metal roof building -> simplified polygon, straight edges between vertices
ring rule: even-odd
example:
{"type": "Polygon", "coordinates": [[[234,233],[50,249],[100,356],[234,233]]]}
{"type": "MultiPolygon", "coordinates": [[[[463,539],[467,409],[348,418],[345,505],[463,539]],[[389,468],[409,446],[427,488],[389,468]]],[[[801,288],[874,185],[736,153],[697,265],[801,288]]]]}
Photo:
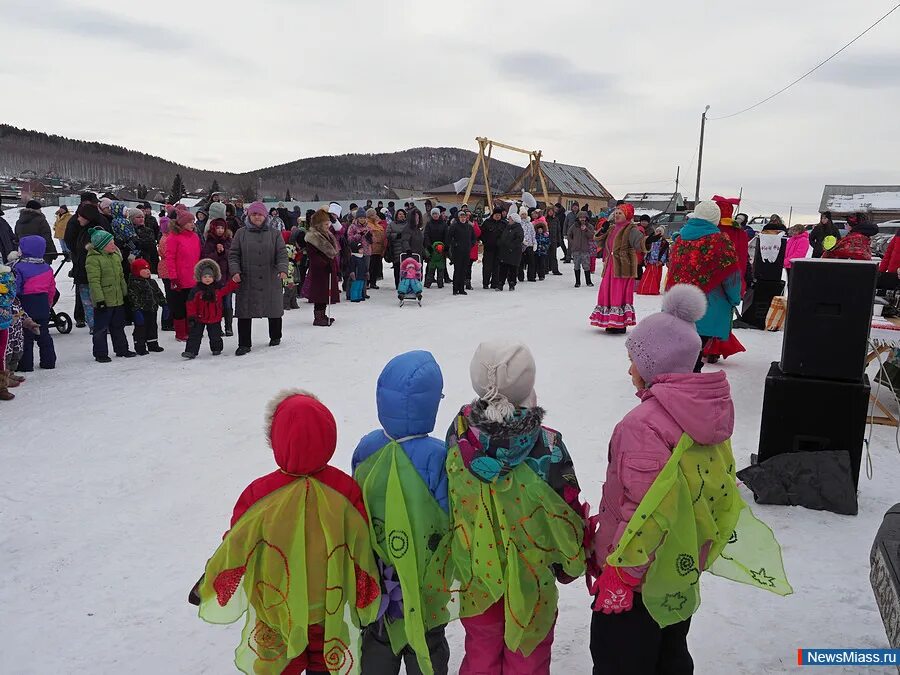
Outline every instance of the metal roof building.
{"type": "Polygon", "coordinates": [[[867,213],[875,224],[881,223],[889,220],[900,219],[900,185],[825,185],[819,211],[822,212],[829,211],[836,216],[860,212],[867,213]]]}
{"type": "MultiPolygon", "coordinates": [[[[551,202],[560,202],[568,208],[575,200],[581,205],[587,203],[594,212],[607,208],[613,196],[586,168],[554,162],[541,161],[540,167],[546,179],[548,195],[551,202]]],[[[533,176],[530,168],[526,167],[514,181],[503,196],[515,198],[522,189],[527,190],[539,199],[543,198],[541,182],[537,176],[533,176]]]]}

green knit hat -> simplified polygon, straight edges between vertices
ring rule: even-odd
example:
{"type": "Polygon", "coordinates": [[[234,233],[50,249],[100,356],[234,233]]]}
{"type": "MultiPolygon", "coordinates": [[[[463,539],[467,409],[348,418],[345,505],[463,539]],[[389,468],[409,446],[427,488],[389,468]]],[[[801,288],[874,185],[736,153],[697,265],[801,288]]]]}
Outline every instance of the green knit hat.
{"type": "Polygon", "coordinates": [[[94,248],[99,251],[104,249],[113,239],[113,235],[100,227],[95,227],[90,229],[90,241],[94,248]]]}

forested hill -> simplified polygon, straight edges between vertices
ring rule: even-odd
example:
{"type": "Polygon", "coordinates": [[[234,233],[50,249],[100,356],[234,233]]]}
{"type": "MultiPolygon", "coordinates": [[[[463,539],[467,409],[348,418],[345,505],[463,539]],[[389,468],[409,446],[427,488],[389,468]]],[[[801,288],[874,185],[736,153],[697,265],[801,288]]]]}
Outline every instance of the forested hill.
{"type": "MultiPolygon", "coordinates": [[[[322,199],[341,197],[378,197],[385,193],[384,187],[424,190],[455,181],[470,174],[476,153],[456,148],[417,148],[393,153],[341,155],[309,158],[245,173],[214,172],[184,166],[159,157],[104,143],[76,140],[0,124],[0,174],[15,176],[26,170],[36,171],[38,177],[48,174],[93,184],[142,185],[168,190],[176,173],[180,173],[187,190],[208,188],[215,179],[223,189],[235,192],[258,189],[260,177],[265,194],[282,194],[289,190],[294,199],[313,199],[316,194],[322,199]]],[[[495,188],[505,189],[522,168],[495,160],[491,164],[492,183],[495,188]]]]}

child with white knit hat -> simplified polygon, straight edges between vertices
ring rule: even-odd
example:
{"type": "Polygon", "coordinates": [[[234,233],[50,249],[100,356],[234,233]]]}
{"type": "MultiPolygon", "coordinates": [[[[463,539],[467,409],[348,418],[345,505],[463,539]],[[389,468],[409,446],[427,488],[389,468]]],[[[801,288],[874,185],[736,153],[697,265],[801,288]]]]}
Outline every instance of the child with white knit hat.
{"type": "Polygon", "coordinates": [[[482,673],[549,673],[558,595],[555,581],[569,583],[584,573],[584,524],[579,487],[572,461],[559,433],[542,425],[545,411],[537,405],[535,390],[536,366],[531,352],[524,344],[499,341],[479,344],[470,366],[471,381],[478,398],[461,409],[448,433],[447,471],[454,533],[452,555],[461,579],[460,616],[466,632],[465,657],[459,672],[463,675],[482,673]]]}

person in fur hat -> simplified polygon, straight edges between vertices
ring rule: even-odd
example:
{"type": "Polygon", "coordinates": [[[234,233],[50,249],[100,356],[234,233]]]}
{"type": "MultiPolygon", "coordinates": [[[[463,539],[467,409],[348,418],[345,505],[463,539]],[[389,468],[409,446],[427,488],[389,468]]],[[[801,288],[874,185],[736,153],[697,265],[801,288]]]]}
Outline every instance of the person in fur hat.
{"type": "Polygon", "coordinates": [[[335,236],[332,232],[330,215],[328,209],[320,209],[311,216],[310,225],[305,237],[306,250],[309,260],[309,271],[301,293],[314,305],[314,326],[330,326],[335,321],[327,316],[326,311],[328,305],[340,302],[340,287],[338,279],[338,245],[335,236]]]}
{"type": "Polygon", "coordinates": [[[702,343],[694,325],[707,313],[706,295],[696,286],[681,284],[671,287],[662,300],[662,311],[641,321],[626,340],[632,382],[641,402],[616,425],[610,440],[606,475],[599,512],[590,518],[588,578],[594,598],[590,637],[594,673],[693,673],[695,667],[686,642],[691,616],[700,605],[700,575],[706,571],[783,595],[790,593],[778,546],[770,530],[753,516],[738,491],[730,439],[734,428],[734,406],[725,372],[692,373],[702,343]],[[742,541],[739,547],[728,546],[733,541],[742,541]],[[754,558],[741,560],[749,552],[754,558]]]}
{"type": "Polygon", "coordinates": [[[458,570],[464,570],[459,597],[459,612],[466,635],[461,675],[526,673],[549,675],[558,594],[555,582],[569,583],[584,573],[584,511],[572,460],[559,432],[543,425],[545,413],[537,404],[535,389],[536,366],[530,350],[523,344],[501,341],[480,343],[471,361],[470,374],[477,400],[463,406],[447,433],[448,458],[446,463],[452,524],[457,532],[452,541],[452,554],[458,570]],[[512,548],[518,555],[503,555],[512,548]]]}
{"type": "MultiPolygon", "coordinates": [[[[219,265],[223,278],[227,279],[231,277],[228,258],[233,236],[224,219],[220,218],[210,219],[204,234],[205,238],[201,253],[202,258],[212,259],[219,265]]],[[[230,293],[223,299],[223,308],[224,332],[225,336],[233,336],[233,297],[230,293]]],[[[218,205],[224,207],[221,203],[215,203],[211,206],[218,205]]],[[[217,212],[221,209],[210,209],[217,212]]]]}
{"type": "Polygon", "coordinates": [[[268,405],[266,419],[267,439],[278,469],[251,482],[239,497],[233,511],[230,530],[206,565],[204,575],[191,593],[189,601],[200,606],[199,617],[213,624],[233,623],[247,613],[245,636],[235,652],[235,664],[245,673],[307,673],[311,675],[354,672],[359,661],[350,632],[374,622],[381,604],[379,574],[370,540],[368,518],[359,486],[351,477],[329,464],[337,445],[337,428],[333,414],[313,394],[298,390],[280,392],[268,405]]]}
{"type": "Polygon", "coordinates": [[[151,271],[150,264],[147,260],[138,258],[131,263],[128,284],[128,302],[131,308],[134,322],[133,340],[136,353],[141,356],[146,355],[151,352],[156,353],[165,351],[158,343],[158,334],[157,313],[160,306],[166,305],[166,298],[155,280],[151,278],[151,271]]]}
{"type": "Polygon", "coordinates": [[[220,355],[223,349],[222,328],[221,324],[224,310],[224,298],[237,290],[240,284],[231,278],[222,286],[222,273],[218,264],[212,259],[201,259],[194,268],[194,277],[196,284],[191,291],[186,305],[188,322],[190,326],[187,344],[182,356],[187,359],[197,358],[205,328],[209,339],[212,356],[220,355]]]}
{"type": "Polygon", "coordinates": [[[153,223],[148,223],[146,214],[143,209],[128,209],[126,215],[131,223],[134,230],[134,238],[138,251],[138,255],[149,263],[149,267],[152,274],[157,274],[160,258],[158,248],[158,241],[157,237],[158,225],[154,219],[153,223]]]}

